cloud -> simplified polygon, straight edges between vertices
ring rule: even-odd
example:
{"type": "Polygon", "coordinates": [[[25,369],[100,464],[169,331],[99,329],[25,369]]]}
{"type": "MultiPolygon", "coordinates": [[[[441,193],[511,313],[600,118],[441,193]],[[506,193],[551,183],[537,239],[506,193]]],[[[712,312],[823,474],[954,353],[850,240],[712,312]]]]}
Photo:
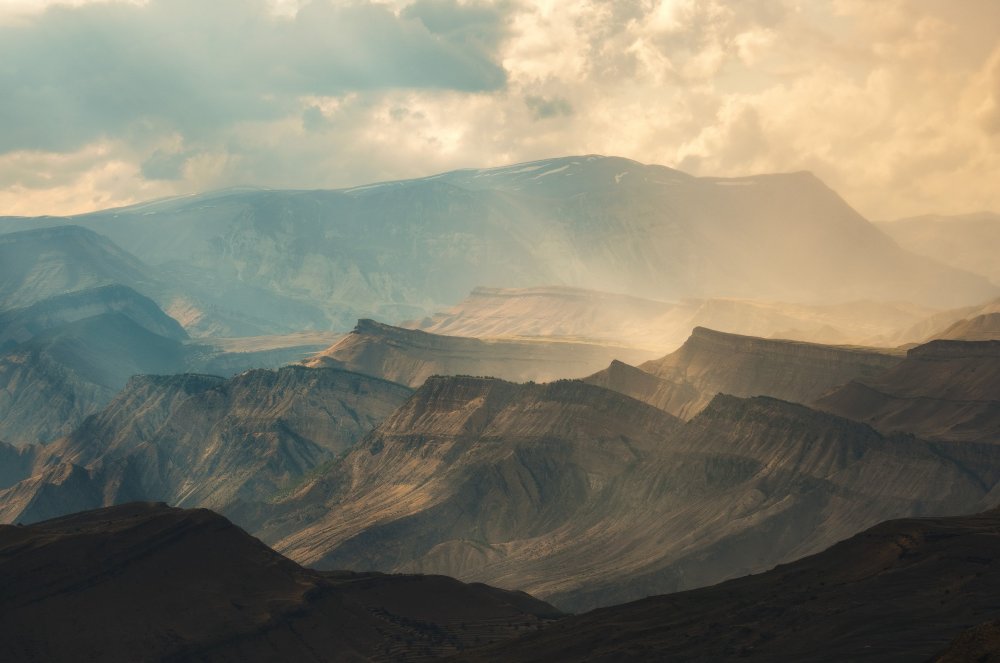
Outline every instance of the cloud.
{"type": "Polygon", "coordinates": [[[547,119],[562,116],[568,116],[573,114],[573,108],[570,102],[564,98],[558,97],[549,98],[533,95],[527,95],[525,98],[525,103],[535,119],[547,119]]]}
{"type": "Polygon", "coordinates": [[[0,125],[15,129],[0,133],[0,152],[21,149],[72,150],[103,136],[117,135],[135,123],[152,121],[192,138],[205,137],[236,122],[280,119],[294,110],[298,95],[333,95],[359,89],[426,88],[478,92],[502,88],[507,78],[495,52],[503,33],[503,12],[467,5],[449,7],[450,23],[434,18],[446,5],[415,5],[399,16],[384,4],[360,3],[343,6],[317,0],[304,6],[290,19],[273,14],[260,0],[152,0],[147,5],[93,4],[76,7],[54,6],[24,22],[0,27],[0,125]]]}
{"type": "Polygon", "coordinates": [[[529,0],[385,0],[381,2],[276,0],[162,0],[114,4],[74,0],[79,6],[58,6],[0,23],[0,210],[65,211],[240,184],[280,187],[334,187],[575,153],[615,154],[707,175],[740,175],[765,171],[813,170],[869,217],[882,218],[932,211],[955,212],[1000,206],[995,174],[1000,171],[1000,4],[992,0],[815,0],[529,0]]]}

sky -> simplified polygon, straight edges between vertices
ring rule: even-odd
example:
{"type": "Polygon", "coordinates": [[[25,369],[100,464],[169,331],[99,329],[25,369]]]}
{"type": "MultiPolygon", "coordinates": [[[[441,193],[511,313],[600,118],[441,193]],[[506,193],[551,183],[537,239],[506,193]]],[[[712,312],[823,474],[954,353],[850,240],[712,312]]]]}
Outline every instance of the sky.
{"type": "Polygon", "coordinates": [[[1000,3],[995,0],[495,0],[351,0],[161,0],[107,1],[0,0],[0,214],[71,214],[163,197],[242,185],[282,188],[333,188],[574,154],[616,155],[714,177],[810,169],[873,221],[929,213],[953,214],[1000,209],[1000,3]]]}

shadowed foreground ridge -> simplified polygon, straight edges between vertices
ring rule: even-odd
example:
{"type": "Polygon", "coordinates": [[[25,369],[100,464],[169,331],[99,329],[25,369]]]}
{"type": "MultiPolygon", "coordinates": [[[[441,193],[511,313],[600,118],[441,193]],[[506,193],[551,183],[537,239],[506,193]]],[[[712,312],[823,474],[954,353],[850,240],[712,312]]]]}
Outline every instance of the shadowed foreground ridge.
{"type": "Polygon", "coordinates": [[[552,607],[525,594],[466,584],[440,576],[393,576],[339,572],[325,574],[305,569],[271,550],[223,518],[207,510],[183,510],[152,503],[130,504],[77,514],[28,526],[0,526],[0,660],[35,661],[318,661],[423,660],[536,629],[542,621],[559,615],[552,607]]]}
{"type": "Polygon", "coordinates": [[[996,597],[1000,587],[1000,573],[995,562],[1000,554],[1000,509],[973,516],[897,520],[882,523],[823,552],[759,575],[741,578],[710,587],[601,609],[564,620],[536,634],[461,657],[465,661],[522,661],[723,660],[733,658],[768,661],[917,661],[933,659],[948,650],[941,660],[996,660],[999,640],[994,622],[1000,615],[996,597]]]}

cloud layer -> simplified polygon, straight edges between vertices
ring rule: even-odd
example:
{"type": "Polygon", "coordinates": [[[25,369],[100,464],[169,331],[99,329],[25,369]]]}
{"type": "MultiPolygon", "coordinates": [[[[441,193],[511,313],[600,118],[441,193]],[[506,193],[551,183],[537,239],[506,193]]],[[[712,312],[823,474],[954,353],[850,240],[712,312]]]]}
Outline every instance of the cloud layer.
{"type": "Polygon", "coordinates": [[[65,213],[238,184],[284,187],[332,187],[574,153],[606,153],[674,166],[698,174],[736,175],[764,171],[811,169],[873,218],[1000,207],[1000,35],[1000,4],[989,0],[888,0],[874,4],[863,0],[663,0],[597,0],[356,2],[251,0],[41,3],[20,0],[0,18],[0,213],[65,213]]]}

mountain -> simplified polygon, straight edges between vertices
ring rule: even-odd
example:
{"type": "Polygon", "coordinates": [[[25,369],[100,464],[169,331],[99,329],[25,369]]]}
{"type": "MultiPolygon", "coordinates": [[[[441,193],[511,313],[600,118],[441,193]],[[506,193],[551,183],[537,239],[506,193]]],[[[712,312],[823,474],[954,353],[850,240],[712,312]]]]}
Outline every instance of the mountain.
{"type": "Polygon", "coordinates": [[[314,367],[330,366],[360,372],[416,387],[433,375],[489,375],[517,381],[542,381],[586,375],[615,358],[634,361],[649,358],[650,352],[616,345],[603,345],[578,341],[537,339],[481,339],[439,335],[395,327],[362,318],[351,333],[326,350],[307,360],[306,365],[314,367]]]}
{"type": "Polygon", "coordinates": [[[783,340],[773,340],[725,333],[703,328],[694,328],[690,337],[680,349],[662,358],[647,362],[635,368],[615,362],[608,368],[585,379],[589,383],[615,390],[656,406],[682,418],[689,419],[703,409],[719,392],[743,397],[765,395],[790,401],[807,403],[854,378],[876,376],[899,363],[903,357],[874,349],[843,346],[830,346],[783,340]]]}
{"type": "Polygon", "coordinates": [[[1000,215],[989,211],[955,216],[926,215],[875,224],[878,228],[892,238],[903,248],[916,254],[929,257],[947,265],[986,276],[996,283],[1000,283],[1000,266],[997,262],[995,248],[1000,245],[1000,215]]]}
{"type": "Polygon", "coordinates": [[[998,650],[997,625],[986,624],[973,632],[962,631],[977,622],[1000,619],[995,597],[1000,588],[1000,576],[993,562],[1000,553],[1000,512],[995,510],[973,516],[896,520],[880,524],[816,555],[759,574],[700,589],[607,608],[562,620],[535,634],[460,656],[458,660],[518,662],[539,661],[716,661],[743,658],[772,661],[993,661],[998,650]]]}
{"type": "Polygon", "coordinates": [[[1000,311],[976,316],[968,319],[958,321],[940,333],[936,335],[936,339],[947,340],[981,341],[1000,340],[1000,311]]]}
{"type": "Polygon", "coordinates": [[[168,339],[183,341],[189,337],[177,321],[167,315],[150,299],[123,285],[114,284],[94,288],[72,291],[44,299],[23,308],[0,311],[0,351],[16,346],[52,328],[107,313],[120,312],[148,331],[168,339]]]}
{"type": "Polygon", "coordinates": [[[818,400],[815,405],[824,410],[867,423],[884,432],[906,431],[928,439],[1000,443],[1000,341],[985,341],[981,342],[939,340],[908,350],[905,361],[881,375],[856,379],[818,400]]]}
{"type": "Polygon", "coordinates": [[[822,343],[891,344],[901,331],[936,313],[934,309],[903,303],[861,301],[830,305],[812,305],[733,299],[689,299],[667,302],[583,289],[551,286],[526,288],[477,288],[459,303],[447,310],[419,320],[402,323],[404,327],[440,334],[477,337],[564,337],[627,344],[662,353],[676,350],[697,326],[755,336],[784,338],[822,343]]]}
{"type": "Polygon", "coordinates": [[[152,323],[156,329],[170,328],[170,319],[162,313],[158,316],[143,308],[108,306],[106,312],[54,326],[0,354],[0,437],[19,444],[46,442],[67,433],[87,416],[106,404],[132,375],[143,373],[171,373],[184,367],[187,350],[178,339],[160,335],[142,325],[152,323]],[[138,310],[138,321],[131,316],[138,310]]]}
{"type": "Polygon", "coordinates": [[[136,503],[68,516],[25,527],[0,526],[0,608],[5,616],[0,629],[0,659],[24,661],[209,661],[421,661],[475,645],[504,640],[536,628],[559,614],[554,608],[525,594],[478,585],[466,585],[445,577],[314,572],[283,558],[223,518],[207,510],[179,510],[160,504],[136,503]]]}
{"type": "Polygon", "coordinates": [[[331,191],[230,190],[177,198],[61,219],[0,219],[0,229],[21,229],[44,222],[81,225],[104,235],[175,282],[187,284],[190,296],[217,304],[273,327],[253,333],[278,333],[307,328],[347,329],[358,317],[394,321],[419,318],[454,304],[475,286],[522,287],[550,284],[616,292],[656,300],[727,297],[824,304],[862,300],[907,301],[937,307],[955,307],[997,296],[998,289],[986,279],[904,251],[810,173],[796,173],[727,179],[694,177],[672,169],[619,158],[592,155],[560,158],[494,169],[456,171],[425,178],[331,191]]]}
{"type": "Polygon", "coordinates": [[[305,564],[319,568],[439,573],[527,591],[572,612],[710,584],[809,555],[886,518],[932,513],[958,513],[980,508],[1000,479],[1000,449],[994,445],[926,443],[909,436],[884,437],[865,425],[775,399],[719,396],[689,423],[624,395],[576,381],[518,385],[494,379],[433,376],[389,418],[344,457],[264,511],[241,521],[280,551],[305,564]]]}
{"type": "Polygon", "coordinates": [[[1000,313],[1000,297],[975,305],[944,310],[930,315],[922,319],[896,336],[895,341],[897,345],[923,343],[938,338],[949,330],[953,326],[980,316],[1000,313]]]}
{"type": "Polygon", "coordinates": [[[0,518],[4,522],[32,522],[73,512],[134,500],[160,500],[183,506],[202,506],[224,511],[241,502],[266,500],[295,484],[316,467],[342,453],[406,400],[411,391],[405,387],[370,377],[337,370],[288,367],[275,371],[253,370],[229,379],[205,375],[136,376],[102,412],[90,417],[70,435],[44,448],[22,481],[0,493],[0,518]]]}
{"type": "Polygon", "coordinates": [[[25,307],[57,295],[114,284],[122,285],[147,293],[160,287],[154,276],[150,275],[148,267],[104,237],[86,228],[71,225],[28,230],[0,235],[0,310],[25,307]]]}

